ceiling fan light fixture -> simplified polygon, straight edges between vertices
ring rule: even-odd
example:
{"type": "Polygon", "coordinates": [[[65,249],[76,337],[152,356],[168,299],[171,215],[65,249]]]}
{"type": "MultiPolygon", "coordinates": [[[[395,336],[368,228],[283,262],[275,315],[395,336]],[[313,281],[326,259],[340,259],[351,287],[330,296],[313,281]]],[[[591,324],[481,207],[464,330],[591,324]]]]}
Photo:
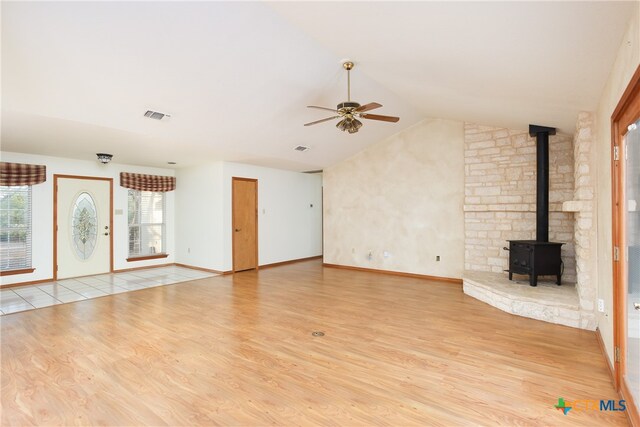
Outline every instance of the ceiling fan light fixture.
{"type": "Polygon", "coordinates": [[[388,116],[368,113],[370,111],[382,107],[379,103],[373,102],[363,105],[357,102],[351,101],[350,91],[351,87],[350,82],[350,72],[354,66],[353,62],[347,60],[342,64],[347,73],[347,101],[339,103],[335,109],[324,107],[311,105],[306,107],[311,108],[331,111],[338,114],[334,116],[303,124],[306,126],[310,126],[336,119],[341,119],[335,126],[339,129],[350,134],[356,133],[362,127],[362,123],[356,118],[361,118],[386,122],[391,122],[395,123],[399,121],[399,117],[388,116]]]}
{"type": "Polygon", "coordinates": [[[347,128],[347,132],[350,134],[356,133],[362,126],[362,122],[356,119],[351,119],[347,128]]]}
{"type": "Polygon", "coordinates": [[[362,126],[362,122],[354,118],[347,117],[337,123],[336,126],[339,129],[344,132],[347,132],[351,134],[356,133],[362,126]]]}

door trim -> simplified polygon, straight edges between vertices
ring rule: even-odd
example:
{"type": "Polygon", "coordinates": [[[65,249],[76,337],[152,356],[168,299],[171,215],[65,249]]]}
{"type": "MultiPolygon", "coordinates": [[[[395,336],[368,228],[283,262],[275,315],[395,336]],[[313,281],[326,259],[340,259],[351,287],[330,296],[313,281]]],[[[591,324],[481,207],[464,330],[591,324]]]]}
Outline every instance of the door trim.
{"type": "MultiPolygon", "coordinates": [[[[622,144],[629,125],[635,122],[640,115],[640,65],[636,70],[615,109],[611,118],[611,149],[612,199],[612,260],[614,260],[615,247],[619,248],[619,252],[624,256],[626,245],[626,231],[624,207],[625,191],[623,179],[625,165],[623,161],[616,161],[614,157],[614,151],[617,147],[621,160],[625,154],[622,144]]],[[[625,325],[626,321],[626,307],[627,298],[625,290],[626,263],[613,261],[613,324],[614,346],[619,349],[620,361],[614,361],[614,380],[616,389],[620,392],[622,398],[628,402],[626,413],[633,426],[640,426],[640,418],[638,414],[638,402],[634,402],[631,394],[622,378],[622,359],[626,367],[626,359],[627,337],[625,325]]]]}
{"type": "Polygon", "coordinates": [[[52,268],[53,272],[53,281],[57,280],[57,229],[58,181],[59,178],[70,179],[98,180],[109,182],[109,242],[110,272],[114,272],[113,241],[113,178],[108,178],[88,176],[58,174],[54,174],[53,203],[53,264],[52,268]]]}
{"type": "Polygon", "coordinates": [[[259,270],[258,246],[258,229],[259,225],[258,216],[258,179],[252,178],[236,177],[232,177],[231,186],[231,206],[232,214],[231,212],[232,224],[231,232],[232,234],[232,272],[235,273],[236,272],[235,263],[235,231],[234,199],[233,182],[236,181],[244,181],[255,182],[256,186],[255,197],[255,202],[256,210],[255,214],[256,218],[255,237],[255,253],[256,265],[255,270],[259,270]]]}

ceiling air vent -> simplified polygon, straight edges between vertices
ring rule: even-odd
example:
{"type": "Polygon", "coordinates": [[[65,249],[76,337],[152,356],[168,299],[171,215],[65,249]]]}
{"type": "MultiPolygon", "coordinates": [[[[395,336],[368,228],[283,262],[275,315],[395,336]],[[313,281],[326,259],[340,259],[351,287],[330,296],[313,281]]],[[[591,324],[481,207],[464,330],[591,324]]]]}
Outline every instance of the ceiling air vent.
{"type": "Polygon", "coordinates": [[[299,145],[294,148],[295,151],[298,151],[303,152],[309,150],[310,147],[306,146],[299,145]]]}
{"type": "Polygon", "coordinates": [[[144,116],[152,119],[159,120],[167,119],[172,116],[168,114],[163,113],[150,110],[147,110],[144,115],[144,116]]]}

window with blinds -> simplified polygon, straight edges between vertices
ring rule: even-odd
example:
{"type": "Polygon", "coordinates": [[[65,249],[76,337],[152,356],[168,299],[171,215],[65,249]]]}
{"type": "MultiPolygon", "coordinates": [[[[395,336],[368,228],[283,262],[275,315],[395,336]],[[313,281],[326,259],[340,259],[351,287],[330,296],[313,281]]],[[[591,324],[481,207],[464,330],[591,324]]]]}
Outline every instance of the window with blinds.
{"type": "Polygon", "coordinates": [[[32,258],[32,229],[31,206],[31,186],[0,186],[0,271],[7,271],[31,268],[32,258]]]}
{"type": "Polygon", "coordinates": [[[136,190],[128,190],[128,199],[129,257],[139,257],[165,253],[165,193],[161,192],[140,191],[136,190]]]}

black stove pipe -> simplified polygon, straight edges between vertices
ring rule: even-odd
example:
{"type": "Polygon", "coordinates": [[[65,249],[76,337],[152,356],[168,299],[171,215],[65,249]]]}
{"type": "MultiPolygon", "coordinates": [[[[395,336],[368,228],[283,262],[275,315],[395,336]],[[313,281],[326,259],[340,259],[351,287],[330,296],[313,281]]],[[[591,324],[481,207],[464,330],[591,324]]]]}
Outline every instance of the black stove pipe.
{"type": "Polygon", "coordinates": [[[529,125],[529,136],[536,136],[536,151],[537,157],[536,174],[537,178],[536,199],[536,241],[541,242],[549,242],[549,135],[555,135],[557,129],[535,125],[529,125]]]}

